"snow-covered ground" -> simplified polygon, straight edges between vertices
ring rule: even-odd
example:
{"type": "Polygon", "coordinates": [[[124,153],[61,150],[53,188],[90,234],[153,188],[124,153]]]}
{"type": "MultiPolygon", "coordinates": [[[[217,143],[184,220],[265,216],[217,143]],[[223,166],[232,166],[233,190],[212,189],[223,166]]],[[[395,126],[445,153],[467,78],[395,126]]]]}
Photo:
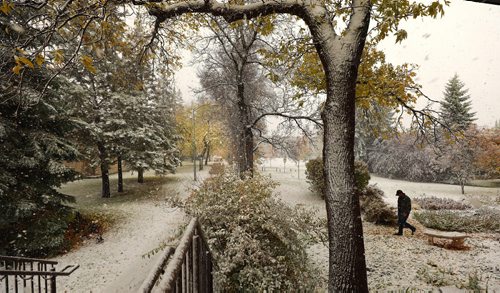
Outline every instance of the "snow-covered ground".
{"type": "MultiPolygon", "coordinates": [[[[372,290],[401,290],[409,288],[432,289],[431,282],[450,292],[457,292],[456,284],[467,284],[470,276],[477,274],[482,285],[488,282],[490,292],[500,292],[500,234],[475,234],[466,242],[471,248],[465,251],[455,251],[429,245],[422,233],[423,227],[411,219],[418,229],[416,236],[393,237],[396,228],[376,226],[369,223],[364,224],[365,243],[369,285],[372,290]]],[[[126,216],[103,235],[104,241],[98,244],[93,240],[86,243],[80,248],[56,259],[62,264],[78,263],[81,267],[69,277],[58,278],[58,287],[69,292],[135,292],[160,254],[158,253],[149,258],[143,256],[176,234],[178,227],[187,221],[181,210],[171,208],[161,199],[126,202],[109,207],[126,216]]],[[[319,217],[326,217],[324,201],[309,191],[305,176],[305,162],[300,162],[298,175],[296,163],[290,160],[284,163],[283,159],[266,160],[258,167],[261,173],[269,175],[280,183],[276,190],[280,198],[291,205],[299,205],[316,209],[319,217]]],[[[440,184],[415,183],[372,176],[370,183],[376,185],[384,191],[388,203],[395,205],[396,201],[395,191],[400,188],[412,197],[431,195],[469,201],[476,199],[481,204],[483,197],[497,197],[500,193],[500,188],[466,187],[466,195],[461,195],[459,186],[440,184]]],[[[182,197],[189,193],[188,189],[193,186],[192,167],[186,166],[179,169],[177,174],[168,176],[174,179],[162,187],[164,193],[177,193],[182,197]]],[[[328,271],[328,250],[322,243],[311,247],[309,252],[313,261],[322,269],[322,273],[326,278],[328,271]]],[[[197,175],[202,179],[207,176],[207,168],[197,175]]],[[[69,184],[68,189],[84,183],[80,181],[69,184]]],[[[87,180],[97,180],[94,188],[99,188],[98,179],[87,180]]]]}
{"type": "MultiPolygon", "coordinates": [[[[145,256],[150,252],[158,247],[163,243],[168,243],[177,233],[179,227],[188,221],[181,210],[171,207],[161,198],[144,200],[125,201],[117,205],[108,205],[106,209],[110,209],[113,213],[121,215],[116,225],[103,235],[104,242],[98,243],[93,239],[88,241],[79,248],[55,259],[62,265],[79,263],[80,267],[71,276],[58,278],[58,289],[62,292],[136,292],[161,253],[156,253],[150,257],[145,256]]],[[[179,169],[179,173],[167,176],[173,179],[162,187],[163,194],[176,193],[182,197],[186,196],[193,183],[192,169],[187,166],[179,169]]],[[[62,189],[75,190],[75,185],[92,186],[92,180],[96,180],[98,185],[98,179],[87,179],[69,184],[62,189]]],[[[207,169],[197,174],[202,178],[207,175],[207,169]]],[[[144,176],[152,175],[148,173],[144,176]]]]}
{"type": "MultiPolygon", "coordinates": [[[[474,276],[478,276],[481,287],[488,283],[489,292],[500,292],[500,235],[481,233],[475,234],[465,242],[471,249],[463,251],[449,250],[439,247],[429,245],[426,238],[422,233],[424,227],[414,220],[410,220],[418,229],[414,237],[409,235],[402,237],[391,235],[396,231],[396,227],[389,227],[377,226],[370,223],[364,223],[364,233],[369,285],[371,289],[384,291],[393,290],[397,292],[410,288],[425,290],[437,290],[431,284],[438,285],[444,292],[454,292],[459,291],[456,285],[468,285],[470,276],[474,281],[474,276]]],[[[397,204],[396,190],[401,189],[411,197],[434,196],[466,201],[477,207],[493,199],[500,195],[500,188],[465,187],[466,194],[462,196],[459,186],[455,185],[411,182],[383,178],[372,175],[370,182],[380,188],[385,194],[385,201],[394,206],[397,204]]],[[[300,205],[317,209],[319,217],[326,217],[325,205],[323,200],[308,190],[308,185],[305,179],[304,168],[300,166],[301,174],[297,175],[297,168],[293,169],[293,164],[287,162],[284,167],[282,158],[266,162],[260,166],[261,173],[268,175],[282,184],[276,188],[280,198],[291,205],[300,205]]],[[[318,244],[311,247],[309,252],[314,262],[321,268],[326,279],[328,272],[328,249],[322,244],[318,244]]]]}

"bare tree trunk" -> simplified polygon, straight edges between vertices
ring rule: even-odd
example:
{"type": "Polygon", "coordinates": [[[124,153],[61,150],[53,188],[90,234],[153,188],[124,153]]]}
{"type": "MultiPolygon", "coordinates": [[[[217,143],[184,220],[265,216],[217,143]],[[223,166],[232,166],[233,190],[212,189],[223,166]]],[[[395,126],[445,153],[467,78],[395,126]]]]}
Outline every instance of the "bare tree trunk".
{"type": "Polygon", "coordinates": [[[144,183],[144,169],[140,168],[138,170],[138,183],[144,183]]]}
{"type": "Polygon", "coordinates": [[[205,155],[207,151],[207,146],[208,145],[204,144],[204,147],[199,160],[200,160],[199,165],[199,169],[200,171],[203,170],[203,164],[204,166],[203,162],[205,155]]]}
{"type": "Polygon", "coordinates": [[[207,151],[205,159],[205,165],[209,165],[208,164],[210,153],[210,144],[208,144],[207,147],[207,151]]]}
{"type": "Polygon", "coordinates": [[[238,146],[238,150],[239,171],[240,175],[246,172],[250,172],[251,177],[253,174],[253,157],[254,141],[252,129],[247,125],[250,125],[250,110],[245,100],[245,96],[243,78],[242,74],[240,73],[238,85],[237,96],[238,94],[238,106],[240,121],[240,131],[241,139],[239,148],[238,146]]]}
{"type": "Polygon", "coordinates": [[[355,109],[355,89],[356,73],[351,70],[345,68],[329,75],[331,79],[328,83],[327,100],[322,115],[324,126],[324,147],[323,151],[324,173],[326,182],[325,194],[328,222],[329,244],[329,291],[340,292],[368,292],[363,233],[358,195],[354,191],[354,141],[355,123],[354,119],[355,109]]]}
{"type": "Polygon", "coordinates": [[[465,182],[464,180],[460,180],[461,192],[462,195],[465,194],[464,188],[465,182]]]}
{"type": "Polygon", "coordinates": [[[98,142],[97,144],[99,153],[100,163],[101,176],[102,186],[101,197],[106,198],[110,198],[110,191],[109,170],[109,165],[107,159],[107,151],[105,146],[103,142],[98,142]]]}
{"type": "Polygon", "coordinates": [[[118,156],[117,160],[118,170],[118,192],[123,192],[123,175],[122,164],[122,160],[121,156],[118,156]]]}

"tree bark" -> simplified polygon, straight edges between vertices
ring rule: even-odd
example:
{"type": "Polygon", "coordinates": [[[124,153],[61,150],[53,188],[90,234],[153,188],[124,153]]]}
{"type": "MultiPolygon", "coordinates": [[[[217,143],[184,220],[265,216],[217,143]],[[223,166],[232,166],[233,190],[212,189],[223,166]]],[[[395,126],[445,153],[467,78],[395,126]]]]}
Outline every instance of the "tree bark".
{"type": "Polygon", "coordinates": [[[250,172],[250,176],[253,176],[253,157],[254,141],[252,129],[248,126],[251,125],[250,120],[250,110],[245,100],[245,93],[242,73],[240,72],[239,76],[237,93],[238,97],[238,106],[240,121],[239,125],[240,127],[240,131],[241,141],[236,143],[239,143],[238,152],[239,173],[242,175],[246,172],[250,172]]]}
{"type": "Polygon", "coordinates": [[[110,198],[111,196],[110,191],[109,170],[109,165],[107,159],[107,151],[105,146],[103,142],[99,142],[97,143],[99,154],[100,162],[101,178],[102,184],[101,197],[106,198],[110,198]]]}
{"type": "Polygon", "coordinates": [[[140,168],[138,170],[138,183],[144,183],[144,169],[140,168]]]}
{"type": "Polygon", "coordinates": [[[345,76],[345,72],[337,70],[334,81],[329,82],[327,100],[322,115],[324,126],[324,146],[323,151],[325,186],[325,196],[328,222],[329,244],[329,291],[338,292],[368,292],[362,224],[358,197],[354,190],[354,113],[355,109],[354,100],[355,77],[345,76]]]}
{"type": "Polygon", "coordinates": [[[199,159],[200,160],[199,165],[199,169],[200,171],[203,170],[203,164],[204,166],[203,162],[205,155],[207,151],[207,146],[205,143],[204,146],[203,150],[199,159]]]}
{"type": "Polygon", "coordinates": [[[358,69],[368,28],[371,8],[370,3],[363,0],[354,1],[357,8],[351,16],[349,26],[345,34],[341,37],[337,36],[331,24],[323,20],[322,14],[317,11],[307,11],[304,19],[311,31],[316,48],[325,72],[327,91],[327,98],[322,113],[324,132],[323,156],[325,185],[324,195],[327,212],[329,243],[329,270],[328,291],[333,292],[368,292],[368,288],[362,223],[358,196],[355,191],[354,174],[355,97],[356,84],[358,69]]]}
{"type": "Polygon", "coordinates": [[[122,164],[122,160],[121,156],[118,156],[117,160],[118,170],[118,192],[123,192],[123,175],[122,164]]]}
{"type": "Polygon", "coordinates": [[[205,164],[207,167],[208,163],[210,154],[210,144],[208,144],[207,147],[207,151],[205,159],[205,164]]]}

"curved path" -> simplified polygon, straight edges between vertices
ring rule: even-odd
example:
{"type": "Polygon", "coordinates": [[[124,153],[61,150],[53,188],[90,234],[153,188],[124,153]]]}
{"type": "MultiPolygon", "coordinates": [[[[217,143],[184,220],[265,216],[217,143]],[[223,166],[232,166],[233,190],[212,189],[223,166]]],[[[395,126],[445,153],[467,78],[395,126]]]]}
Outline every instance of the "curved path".
{"type": "MultiPolygon", "coordinates": [[[[177,229],[188,221],[181,210],[169,206],[164,199],[167,194],[176,193],[181,197],[187,196],[190,188],[193,184],[191,167],[187,166],[178,169],[176,174],[166,175],[172,179],[162,186],[161,192],[164,196],[110,204],[105,207],[110,213],[119,215],[120,219],[108,232],[104,233],[102,243],[97,243],[93,238],[79,248],[64,255],[56,258],[62,265],[76,263],[81,266],[69,277],[58,278],[58,289],[62,292],[135,292],[146,276],[160,254],[156,253],[149,257],[147,255],[153,250],[158,248],[164,243],[170,242],[177,234],[177,229]]],[[[73,190],[89,186],[90,192],[95,194],[95,186],[99,187],[99,179],[87,179],[67,184],[62,190],[73,190]]],[[[81,199],[81,195],[77,199],[88,201],[89,195],[85,195],[85,199],[81,199]]],[[[204,170],[200,176],[206,176],[204,170]]],[[[147,173],[146,177],[155,175],[147,173]]]]}

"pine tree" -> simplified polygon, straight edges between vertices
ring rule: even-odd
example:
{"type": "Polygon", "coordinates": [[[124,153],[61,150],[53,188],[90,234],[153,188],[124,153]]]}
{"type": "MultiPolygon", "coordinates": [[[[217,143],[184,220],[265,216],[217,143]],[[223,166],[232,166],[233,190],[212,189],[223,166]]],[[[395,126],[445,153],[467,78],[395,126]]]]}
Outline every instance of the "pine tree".
{"type": "Polygon", "coordinates": [[[451,129],[455,131],[465,131],[476,118],[474,118],[475,113],[471,111],[471,104],[470,97],[468,94],[468,89],[464,88],[464,83],[460,80],[458,75],[456,74],[447,82],[444,93],[444,100],[441,105],[441,117],[444,123],[451,129]]]}
{"type": "MultiPolygon", "coordinates": [[[[67,203],[74,201],[74,197],[59,193],[58,188],[64,183],[75,179],[77,174],[66,166],[63,162],[75,160],[78,152],[68,139],[68,134],[77,126],[62,108],[68,98],[67,92],[72,83],[62,77],[53,78],[50,86],[44,89],[46,82],[54,76],[48,63],[49,54],[40,49],[45,41],[39,33],[41,28],[40,23],[34,20],[46,11],[46,6],[34,11],[15,8],[11,13],[0,12],[0,255],[42,256],[60,252],[66,243],[64,235],[73,215],[72,209],[67,203]],[[15,30],[10,24],[19,24],[15,30]]],[[[54,42],[53,47],[59,47],[54,42]]]]}

